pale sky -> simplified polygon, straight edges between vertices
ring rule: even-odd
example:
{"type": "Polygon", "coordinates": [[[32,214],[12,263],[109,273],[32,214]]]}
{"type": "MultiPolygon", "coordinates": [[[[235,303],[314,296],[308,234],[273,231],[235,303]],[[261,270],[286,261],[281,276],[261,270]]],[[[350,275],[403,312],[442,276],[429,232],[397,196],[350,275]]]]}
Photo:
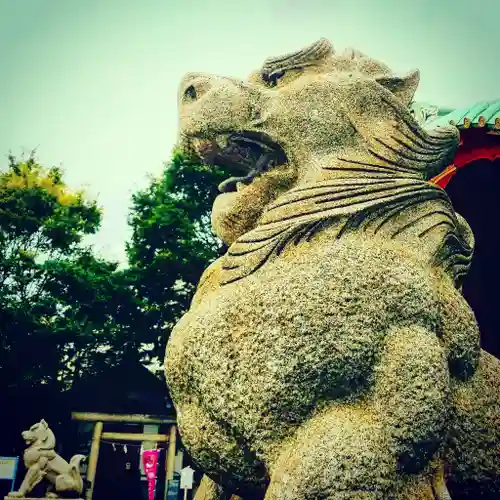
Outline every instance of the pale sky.
{"type": "Polygon", "coordinates": [[[102,255],[115,260],[125,261],[124,244],[130,235],[126,222],[132,192],[147,185],[147,174],[160,174],[163,161],[168,160],[177,135],[177,84],[186,71],[204,71],[243,78],[259,66],[266,57],[299,49],[323,36],[331,40],[336,48],[354,47],[385,62],[397,72],[420,68],[422,81],[416,99],[451,107],[466,106],[479,101],[500,98],[500,50],[498,40],[500,0],[348,0],[75,0],[0,0],[0,154],[4,168],[9,149],[15,154],[37,148],[39,161],[46,166],[62,163],[66,180],[73,188],[86,187],[104,209],[103,228],[93,241],[102,255]]]}

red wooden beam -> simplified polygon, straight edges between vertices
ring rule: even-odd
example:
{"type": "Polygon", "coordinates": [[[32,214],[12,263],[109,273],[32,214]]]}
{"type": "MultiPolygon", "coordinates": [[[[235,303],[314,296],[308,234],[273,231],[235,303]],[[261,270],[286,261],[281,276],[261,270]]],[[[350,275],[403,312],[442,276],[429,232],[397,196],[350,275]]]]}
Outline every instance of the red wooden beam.
{"type": "Polygon", "coordinates": [[[493,161],[500,158],[500,144],[479,145],[475,146],[473,141],[470,145],[462,139],[461,144],[452,164],[440,173],[429,181],[443,188],[445,188],[456,173],[458,169],[466,166],[475,161],[483,159],[493,161]]]}

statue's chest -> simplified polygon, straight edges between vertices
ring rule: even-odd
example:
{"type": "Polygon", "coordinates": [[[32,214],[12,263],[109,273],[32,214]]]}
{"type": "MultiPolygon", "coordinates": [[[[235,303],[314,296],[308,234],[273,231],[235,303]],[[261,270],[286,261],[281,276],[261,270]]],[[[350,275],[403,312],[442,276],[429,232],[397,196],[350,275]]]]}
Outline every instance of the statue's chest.
{"type": "MultiPolygon", "coordinates": [[[[370,373],[387,330],[411,287],[411,274],[402,271],[388,272],[389,261],[378,269],[361,258],[352,258],[347,254],[327,261],[318,254],[303,261],[284,261],[268,268],[259,275],[221,288],[205,297],[185,315],[173,331],[167,351],[167,374],[175,400],[176,393],[196,395],[215,407],[231,407],[235,410],[271,412],[276,401],[289,406],[291,413],[312,404],[324,395],[342,397],[370,381],[370,373]]],[[[413,294],[411,308],[431,310],[428,290],[413,294]]]]}
{"type": "Polygon", "coordinates": [[[41,454],[39,449],[35,448],[29,448],[25,450],[23,458],[26,467],[30,467],[39,461],[41,454]]]}

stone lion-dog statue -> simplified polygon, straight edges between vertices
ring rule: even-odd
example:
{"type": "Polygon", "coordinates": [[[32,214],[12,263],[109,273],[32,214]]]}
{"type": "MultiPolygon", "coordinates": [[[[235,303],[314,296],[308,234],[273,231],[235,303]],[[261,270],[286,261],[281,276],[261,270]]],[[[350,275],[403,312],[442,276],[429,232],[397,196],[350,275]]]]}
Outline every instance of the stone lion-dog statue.
{"type": "Polygon", "coordinates": [[[83,482],[79,470],[80,464],[86,457],[82,455],[76,455],[72,457],[69,463],[55,452],[55,436],[45,420],[42,420],[21,433],[23,438],[29,446],[24,453],[24,462],[27,472],[18,491],[8,493],[8,497],[23,498],[34,489],[34,487],[44,479],[49,482],[46,498],[59,498],[58,492],[73,492],[81,495],[83,488],[83,482]]]}
{"type": "Polygon", "coordinates": [[[182,441],[205,474],[195,500],[222,499],[232,495],[247,499],[286,500],[500,498],[500,361],[480,349],[478,325],[460,290],[472,259],[474,240],[468,224],[454,209],[444,189],[429,181],[451,163],[459,143],[459,131],[451,126],[425,132],[410,115],[409,106],[419,81],[418,70],[402,76],[393,74],[387,66],[353,49],[337,54],[328,40],[322,39],[301,51],[266,60],[262,68],[244,80],[190,72],[180,85],[180,148],[189,158],[228,168],[233,175],[221,184],[212,211],[212,228],[230,249],[209,267],[202,276],[189,310],[179,321],[168,340],[165,362],[166,379],[176,407],[182,441]]]}

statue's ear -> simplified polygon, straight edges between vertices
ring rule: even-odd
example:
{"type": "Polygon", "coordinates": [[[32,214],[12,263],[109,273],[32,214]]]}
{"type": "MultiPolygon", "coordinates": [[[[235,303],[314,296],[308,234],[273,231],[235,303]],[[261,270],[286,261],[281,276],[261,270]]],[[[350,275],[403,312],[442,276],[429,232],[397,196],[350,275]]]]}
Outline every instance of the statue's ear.
{"type": "Polygon", "coordinates": [[[43,419],[39,422],[46,428],[48,428],[48,426],[47,422],[43,419]]]}
{"type": "Polygon", "coordinates": [[[402,76],[392,75],[384,75],[376,76],[375,79],[378,83],[386,88],[390,91],[402,102],[405,107],[409,106],[413,98],[419,83],[420,75],[419,71],[416,70],[402,76]]]}

